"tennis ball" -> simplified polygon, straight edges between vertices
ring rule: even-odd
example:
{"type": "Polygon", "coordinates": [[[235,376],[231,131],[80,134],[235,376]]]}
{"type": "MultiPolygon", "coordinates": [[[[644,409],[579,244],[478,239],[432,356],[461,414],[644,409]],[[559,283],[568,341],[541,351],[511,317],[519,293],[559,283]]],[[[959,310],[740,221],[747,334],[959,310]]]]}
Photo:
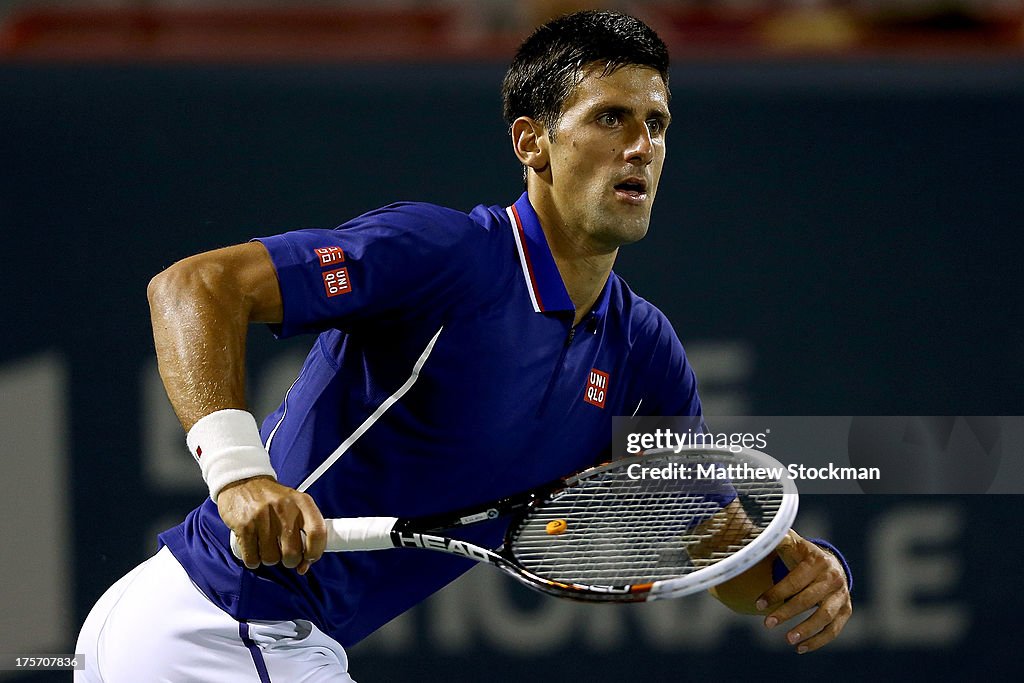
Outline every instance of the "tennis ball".
{"type": "Polygon", "coordinates": [[[719,585],[712,587],[709,591],[715,598],[735,612],[742,614],[759,615],[767,614],[782,604],[781,601],[762,611],[757,610],[755,603],[762,594],[774,585],[773,576],[773,565],[778,556],[774,551],[764,559],[745,572],[719,585]]]}

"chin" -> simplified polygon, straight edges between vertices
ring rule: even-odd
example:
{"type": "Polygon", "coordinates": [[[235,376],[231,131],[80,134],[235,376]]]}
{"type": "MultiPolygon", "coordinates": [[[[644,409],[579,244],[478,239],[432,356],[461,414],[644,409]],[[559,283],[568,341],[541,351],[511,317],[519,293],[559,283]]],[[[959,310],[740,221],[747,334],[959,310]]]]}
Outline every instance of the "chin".
{"type": "Polygon", "coordinates": [[[646,224],[641,228],[630,232],[623,236],[621,242],[623,245],[630,244],[640,241],[646,236],[648,229],[646,224]]]}
{"type": "Polygon", "coordinates": [[[632,243],[641,240],[648,232],[650,220],[650,213],[640,216],[633,216],[622,221],[617,227],[617,231],[620,235],[624,244],[632,243]]]}
{"type": "Polygon", "coordinates": [[[613,248],[634,243],[640,241],[647,234],[648,228],[648,222],[644,220],[642,224],[630,225],[628,221],[624,221],[616,225],[612,226],[603,233],[604,240],[613,248]]]}
{"type": "Polygon", "coordinates": [[[621,246],[637,242],[647,234],[650,220],[650,207],[630,207],[617,205],[605,206],[602,211],[592,213],[585,221],[596,228],[590,231],[593,238],[607,245],[609,249],[616,249],[621,246]]]}

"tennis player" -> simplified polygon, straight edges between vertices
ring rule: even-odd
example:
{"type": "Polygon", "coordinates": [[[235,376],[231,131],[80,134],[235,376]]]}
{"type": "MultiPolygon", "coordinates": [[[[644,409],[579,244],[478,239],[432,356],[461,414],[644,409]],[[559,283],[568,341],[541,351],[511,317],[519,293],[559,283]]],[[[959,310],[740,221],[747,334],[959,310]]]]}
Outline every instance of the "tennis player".
{"type": "MultiPolygon", "coordinates": [[[[664,163],[670,118],[667,48],[651,29],[635,18],[607,12],[583,12],[560,18],[540,28],[522,44],[504,80],[503,98],[513,149],[524,169],[526,192],[508,206],[479,206],[468,213],[426,204],[397,203],[363,215],[333,230],[301,230],[186,258],[155,277],[148,288],[160,374],[211,495],[179,525],[160,534],[160,551],[111,587],[98,601],[82,628],[76,651],[86,654],[87,668],[76,681],[350,681],[345,650],[457,577],[473,562],[414,550],[325,554],[325,517],[417,516],[450,511],[534,487],[609,457],[612,415],[701,415],[694,373],[668,320],[611,271],[619,248],[645,236],[664,163]],[[278,409],[259,426],[246,408],[244,378],[247,327],[268,322],[276,335],[318,334],[299,375],[278,409]],[[231,530],[239,537],[244,563],[235,559],[228,545],[231,530]]],[[[848,575],[837,552],[794,535],[781,553],[791,572],[764,596],[765,603],[787,602],[764,617],[769,628],[809,609],[810,615],[786,634],[793,646],[813,651],[835,638],[851,614],[848,575]]],[[[501,519],[465,531],[466,540],[496,546],[502,538],[501,519]]]]}

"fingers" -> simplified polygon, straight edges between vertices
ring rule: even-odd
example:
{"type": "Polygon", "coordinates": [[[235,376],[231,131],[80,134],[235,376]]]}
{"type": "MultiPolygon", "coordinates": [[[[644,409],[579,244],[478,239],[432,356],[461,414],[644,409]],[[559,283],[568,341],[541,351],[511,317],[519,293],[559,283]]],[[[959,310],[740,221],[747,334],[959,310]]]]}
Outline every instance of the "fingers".
{"type": "Polygon", "coordinates": [[[788,537],[776,551],[792,569],[787,577],[763,594],[758,601],[758,608],[784,600],[786,601],[765,618],[765,626],[769,629],[813,608],[809,617],[790,629],[786,635],[787,642],[796,646],[796,651],[801,654],[818,649],[835,639],[844,627],[853,612],[845,572],[831,554],[798,537],[791,544],[788,537]]]}
{"type": "Polygon", "coordinates": [[[814,581],[820,570],[813,562],[805,561],[794,566],[784,578],[760,596],[757,602],[757,608],[762,609],[768,605],[776,604],[789,599],[801,592],[814,581]]]}
{"type": "Polygon", "coordinates": [[[845,578],[835,573],[827,558],[823,556],[809,556],[793,568],[785,578],[762,595],[758,602],[759,608],[762,600],[768,605],[786,601],[765,620],[770,629],[774,624],[769,625],[769,620],[774,619],[776,623],[781,623],[815,606],[828,595],[845,587],[845,578]]]}
{"type": "Polygon", "coordinates": [[[298,568],[299,574],[305,574],[311,564],[319,560],[326,548],[327,536],[326,524],[321,513],[312,498],[303,492],[295,501],[301,513],[303,524],[302,528],[305,533],[305,541],[303,559],[298,568]]]}
{"type": "Polygon", "coordinates": [[[280,527],[277,519],[267,510],[263,510],[254,520],[258,539],[260,559],[263,564],[272,565],[276,564],[281,560],[281,555],[278,540],[280,527]]]}
{"type": "Polygon", "coordinates": [[[255,569],[259,567],[261,563],[257,538],[250,528],[235,533],[240,553],[240,558],[248,569],[255,569]]]}
{"type": "Polygon", "coordinates": [[[797,645],[796,652],[802,654],[819,649],[836,638],[839,634],[852,614],[852,607],[848,599],[842,593],[832,593],[809,618],[795,627],[787,635],[787,642],[797,645]]]}
{"type": "Polygon", "coordinates": [[[301,531],[301,516],[296,516],[293,520],[292,524],[282,527],[279,537],[279,542],[281,562],[286,568],[295,568],[303,560],[304,550],[303,541],[301,531]]]}
{"type": "Polygon", "coordinates": [[[262,565],[275,565],[279,563],[288,568],[296,568],[300,574],[305,574],[311,564],[320,558],[326,545],[326,526],[319,510],[310,496],[269,480],[253,479],[223,491],[218,498],[218,507],[222,518],[237,537],[241,558],[247,568],[255,569],[262,565]]]}

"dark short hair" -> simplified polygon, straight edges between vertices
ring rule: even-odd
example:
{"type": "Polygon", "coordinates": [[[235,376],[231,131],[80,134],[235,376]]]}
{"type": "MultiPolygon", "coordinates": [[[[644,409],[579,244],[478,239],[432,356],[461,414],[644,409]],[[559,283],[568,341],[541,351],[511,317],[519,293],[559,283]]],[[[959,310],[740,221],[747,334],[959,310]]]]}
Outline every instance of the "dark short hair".
{"type": "Polygon", "coordinates": [[[521,116],[528,116],[553,130],[559,119],[564,102],[584,75],[584,70],[593,65],[601,66],[605,76],[627,65],[650,67],[658,72],[668,88],[669,55],[666,45],[651,28],[635,17],[608,11],[589,10],[563,16],[538,28],[522,43],[507,72],[502,87],[504,117],[508,125],[521,116]]]}

